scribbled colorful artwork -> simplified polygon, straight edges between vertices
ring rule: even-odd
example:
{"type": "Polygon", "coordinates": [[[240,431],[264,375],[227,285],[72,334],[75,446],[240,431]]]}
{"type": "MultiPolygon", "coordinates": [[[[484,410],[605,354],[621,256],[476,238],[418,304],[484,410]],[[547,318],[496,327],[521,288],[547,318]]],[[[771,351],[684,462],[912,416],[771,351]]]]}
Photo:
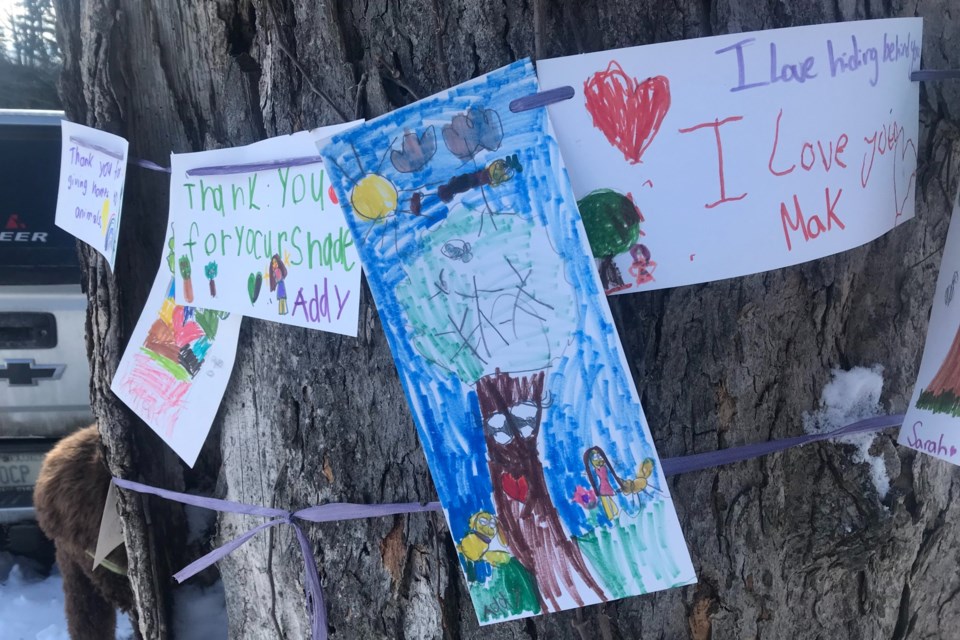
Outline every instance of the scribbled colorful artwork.
{"type": "Polygon", "coordinates": [[[606,294],[620,294],[706,282],[789,266],[853,248],[874,239],[914,216],[920,88],[909,73],[919,68],[922,43],[922,19],[910,18],[827,24],[687,40],[539,61],[536,67],[544,89],[573,86],[574,98],[551,105],[548,110],[567,166],[606,294]]]}
{"type": "MultiPolygon", "coordinates": [[[[321,150],[356,243],[410,404],[480,621],[489,623],[596,603],[696,582],[695,576],[650,434],[589,252],[586,237],[544,109],[511,113],[509,102],[538,91],[531,63],[517,63],[333,137],[321,150]]],[[[598,215],[591,224],[612,226],[611,240],[632,224],[629,198],[613,199],[611,219],[598,215]]]]}
{"type": "MultiPolygon", "coordinates": [[[[166,252],[146,303],[119,365],[111,386],[113,392],[139,416],[189,465],[193,466],[216,414],[232,370],[241,320],[241,315],[177,304],[175,300],[175,266],[190,283],[191,265],[185,257],[176,258],[172,225],[166,240],[166,252]]],[[[205,266],[205,274],[212,284],[216,274],[216,263],[205,266]]]]}
{"type": "Polygon", "coordinates": [[[960,464],[960,305],[954,299],[954,291],[960,274],[960,194],[954,208],[941,263],[922,360],[912,398],[899,435],[899,444],[921,451],[956,464],[960,464]]]}
{"type": "Polygon", "coordinates": [[[355,124],[348,123],[266,140],[242,147],[172,155],[170,219],[177,227],[177,300],[182,304],[207,307],[298,326],[356,336],[360,288],[360,264],[337,200],[332,195],[325,167],[317,152],[316,141],[355,124]],[[195,282],[201,271],[209,287],[195,282]]]}
{"type": "Polygon", "coordinates": [[[112,269],[115,261],[127,162],[128,142],[122,137],[63,120],[61,124],[62,145],[59,188],[55,224],[95,249],[105,258],[112,269]]]}

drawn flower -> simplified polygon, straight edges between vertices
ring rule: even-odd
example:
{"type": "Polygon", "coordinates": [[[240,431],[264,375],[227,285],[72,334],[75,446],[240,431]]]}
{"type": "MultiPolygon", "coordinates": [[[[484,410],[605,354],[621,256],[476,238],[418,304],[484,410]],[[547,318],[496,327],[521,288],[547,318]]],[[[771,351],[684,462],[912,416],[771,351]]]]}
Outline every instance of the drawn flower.
{"type": "Polygon", "coordinates": [[[593,490],[587,489],[581,486],[577,486],[573,498],[573,500],[583,508],[588,510],[596,508],[597,504],[597,500],[595,492],[593,490]]]}

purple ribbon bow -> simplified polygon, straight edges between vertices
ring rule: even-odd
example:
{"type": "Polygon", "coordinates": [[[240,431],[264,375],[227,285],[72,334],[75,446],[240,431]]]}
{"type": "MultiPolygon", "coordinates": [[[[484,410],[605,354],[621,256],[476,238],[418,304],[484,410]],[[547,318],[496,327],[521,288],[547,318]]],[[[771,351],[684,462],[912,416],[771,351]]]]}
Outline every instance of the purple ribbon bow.
{"type": "Polygon", "coordinates": [[[309,540],[297,521],[326,522],[443,510],[439,502],[382,504],[374,505],[347,503],[334,503],[310,507],[293,512],[280,509],[249,505],[232,501],[192,495],[158,488],[114,477],[113,482],[120,487],[141,493],[150,494],[185,504],[217,511],[274,518],[226,543],[193,562],[175,574],[174,578],[181,583],[228,555],[262,531],[280,524],[288,524],[294,527],[304,560],[307,604],[311,619],[312,637],[316,640],[327,640],[327,615],[318,571],[309,540]]]}

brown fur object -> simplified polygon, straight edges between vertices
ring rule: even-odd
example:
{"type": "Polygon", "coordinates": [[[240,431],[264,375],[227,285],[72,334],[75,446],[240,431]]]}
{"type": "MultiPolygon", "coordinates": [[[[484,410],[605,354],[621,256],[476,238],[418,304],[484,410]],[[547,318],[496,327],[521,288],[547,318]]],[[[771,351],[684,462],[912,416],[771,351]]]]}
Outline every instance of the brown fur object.
{"type": "MultiPolygon", "coordinates": [[[[101,441],[97,425],[91,425],[61,440],[46,456],[34,492],[34,503],[39,526],[55,544],[57,562],[62,573],[68,631],[72,640],[101,640],[116,637],[116,608],[131,614],[136,637],[139,638],[131,589],[127,577],[101,567],[92,570],[92,554],[96,548],[102,513],[111,478],[101,451],[101,441]]],[[[108,557],[115,564],[126,568],[126,554],[122,546],[108,557]]]]}

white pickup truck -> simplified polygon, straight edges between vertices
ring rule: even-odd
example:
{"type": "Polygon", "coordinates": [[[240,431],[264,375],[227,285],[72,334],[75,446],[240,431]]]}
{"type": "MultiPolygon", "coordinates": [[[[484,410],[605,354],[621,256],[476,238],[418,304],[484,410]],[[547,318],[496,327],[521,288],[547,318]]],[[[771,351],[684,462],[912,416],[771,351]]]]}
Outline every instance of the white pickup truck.
{"type": "Polygon", "coordinates": [[[89,372],[85,342],[85,296],[81,289],[75,239],[54,225],[60,158],[60,112],[0,110],[0,181],[0,547],[15,547],[18,528],[33,519],[32,492],[43,456],[59,438],[93,421],[89,406],[89,372]]]}

